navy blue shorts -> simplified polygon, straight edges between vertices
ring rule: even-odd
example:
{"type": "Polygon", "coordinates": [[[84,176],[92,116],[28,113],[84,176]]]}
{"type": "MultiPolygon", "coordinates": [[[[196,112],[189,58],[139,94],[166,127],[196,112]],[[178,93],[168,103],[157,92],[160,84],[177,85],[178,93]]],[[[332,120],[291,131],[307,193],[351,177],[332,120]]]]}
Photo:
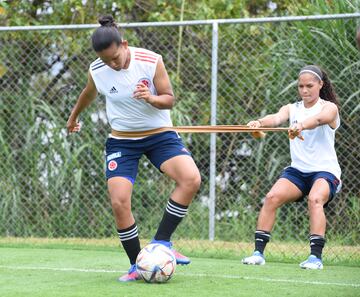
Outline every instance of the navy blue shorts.
{"type": "Polygon", "coordinates": [[[328,183],[330,188],[329,201],[323,206],[326,207],[329,202],[333,199],[336,193],[340,191],[341,185],[340,181],[332,174],[328,172],[324,171],[304,173],[293,167],[287,167],[281,172],[280,178],[285,178],[294,184],[299,188],[303,195],[298,201],[304,200],[304,197],[308,195],[313,185],[317,179],[321,178],[325,179],[328,183]]]}
{"type": "Polygon", "coordinates": [[[181,137],[175,132],[169,131],[171,132],[165,132],[139,139],[134,140],[130,139],[124,139],[108,138],[106,142],[106,179],[117,176],[124,177],[131,181],[134,185],[138,171],[139,160],[144,153],[154,166],[160,170],[160,167],[163,162],[175,156],[182,155],[191,155],[182,142],[181,137]]]}

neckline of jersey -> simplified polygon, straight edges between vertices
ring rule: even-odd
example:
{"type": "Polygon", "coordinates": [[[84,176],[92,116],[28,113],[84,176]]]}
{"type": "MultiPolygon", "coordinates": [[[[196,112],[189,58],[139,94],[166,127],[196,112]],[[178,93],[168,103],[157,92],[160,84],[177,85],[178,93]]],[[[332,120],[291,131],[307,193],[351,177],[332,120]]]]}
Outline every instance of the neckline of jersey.
{"type": "Polygon", "coordinates": [[[306,107],[304,103],[304,102],[303,100],[303,105],[304,109],[308,110],[312,110],[313,109],[319,104],[322,99],[319,97],[315,104],[310,107],[306,107]]]}

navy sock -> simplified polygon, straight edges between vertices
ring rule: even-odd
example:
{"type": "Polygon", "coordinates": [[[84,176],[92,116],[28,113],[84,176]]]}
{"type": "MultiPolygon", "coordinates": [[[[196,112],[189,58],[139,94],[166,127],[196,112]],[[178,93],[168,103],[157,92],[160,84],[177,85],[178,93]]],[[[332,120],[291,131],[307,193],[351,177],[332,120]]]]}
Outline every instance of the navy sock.
{"type": "Polygon", "coordinates": [[[324,237],[320,235],[315,234],[311,234],[309,238],[310,242],[311,255],[315,255],[317,258],[321,259],[322,257],[322,251],[324,247],[326,241],[324,237]]]}
{"type": "Polygon", "coordinates": [[[265,231],[261,230],[256,230],[255,233],[255,250],[258,251],[263,254],[267,243],[268,243],[271,237],[271,236],[270,232],[265,231]]]}
{"type": "Polygon", "coordinates": [[[154,239],[157,240],[161,240],[170,241],[171,236],[177,227],[178,225],[186,214],[189,206],[185,206],[178,203],[174,201],[170,198],[168,202],[161,221],[155,236],[154,239]]]}
{"type": "Polygon", "coordinates": [[[136,262],[137,255],[138,255],[141,249],[140,247],[140,243],[138,234],[138,230],[136,224],[134,223],[133,225],[125,229],[117,230],[118,234],[119,237],[123,247],[128,256],[131,265],[135,264],[136,262]]]}

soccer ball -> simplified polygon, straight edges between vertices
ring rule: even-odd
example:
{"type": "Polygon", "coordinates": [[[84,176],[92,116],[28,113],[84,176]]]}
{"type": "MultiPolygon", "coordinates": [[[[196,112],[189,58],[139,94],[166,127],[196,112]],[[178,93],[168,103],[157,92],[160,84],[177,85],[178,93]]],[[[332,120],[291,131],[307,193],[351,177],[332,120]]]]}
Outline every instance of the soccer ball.
{"type": "Polygon", "coordinates": [[[165,246],[161,244],[149,244],[140,251],[137,257],[136,264],[136,268],[138,273],[142,278],[144,280],[149,283],[162,283],[168,281],[172,276],[175,271],[176,267],[176,259],[173,253],[170,249],[165,246]]]}

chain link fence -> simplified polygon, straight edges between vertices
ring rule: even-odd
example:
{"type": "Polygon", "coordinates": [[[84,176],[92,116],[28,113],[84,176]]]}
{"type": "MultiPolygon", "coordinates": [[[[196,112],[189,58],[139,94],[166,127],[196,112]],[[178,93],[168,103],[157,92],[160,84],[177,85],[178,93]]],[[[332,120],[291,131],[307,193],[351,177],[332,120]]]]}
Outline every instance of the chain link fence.
{"type": "MultiPolygon", "coordinates": [[[[296,82],[299,69],[306,64],[318,64],[326,70],[336,89],[341,105],[342,124],[337,133],[336,147],[343,174],[343,190],[326,210],[328,243],[326,257],[336,260],[349,260],[359,257],[360,203],[359,160],[360,58],[354,40],[357,21],[356,17],[319,19],[303,20],[287,18],[262,19],[247,21],[189,23],[173,24],[123,25],[122,30],[130,45],[150,49],[162,55],[171,79],[177,99],[172,115],[174,125],[205,125],[213,123],[222,124],[245,124],[250,120],[278,110],[280,106],[298,100],[296,82]],[[212,62],[217,64],[217,82],[212,75],[212,62]],[[217,49],[212,44],[214,32],[218,37],[217,49]]],[[[72,107],[86,82],[89,63],[96,58],[89,42],[94,26],[77,28],[25,28],[21,30],[1,29],[0,35],[0,236],[76,237],[115,237],[115,226],[106,188],[104,156],[104,144],[109,132],[104,105],[104,98],[99,97],[82,115],[83,130],[75,135],[67,135],[65,126],[72,107]]],[[[183,134],[182,138],[191,152],[201,172],[203,183],[200,191],[190,208],[189,214],[174,235],[174,240],[186,240],[189,249],[194,252],[214,248],[216,254],[228,247],[237,255],[251,250],[257,217],[264,198],[284,167],[291,163],[287,134],[269,132],[265,139],[257,140],[242,134],[216,134],[215,164],[210,163],[211,143],[209,134],[183,134]],[[213,178],[215,184],[211,183],[211,166],[217,166],[213,178]],[[216,196],[215,209],[209,212],[212,201],[216,196]]],[[[174,184],[160,173],[143,157],[132,199],[134,215],[139,226],[140,237],[150,239],[155,232],[174,184]]],[[[277,249],[283,257],[292,258],[309,250],[307,240],[309,229],[307,202],[287,204],[279,210],[268,254],[277,249]]]]}

